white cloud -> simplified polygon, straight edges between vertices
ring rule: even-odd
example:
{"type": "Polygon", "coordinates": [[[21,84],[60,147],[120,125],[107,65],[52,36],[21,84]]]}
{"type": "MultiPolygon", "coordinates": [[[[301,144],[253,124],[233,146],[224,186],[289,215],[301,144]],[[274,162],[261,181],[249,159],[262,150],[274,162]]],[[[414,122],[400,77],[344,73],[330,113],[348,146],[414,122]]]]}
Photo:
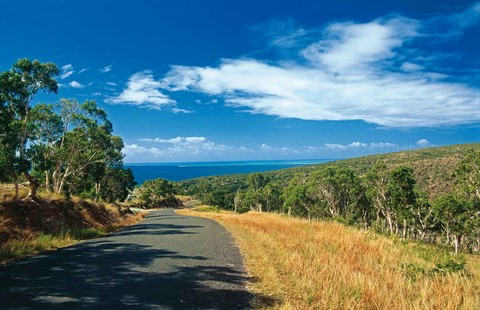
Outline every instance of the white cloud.
{"type": "Polygon", "coordinates": [[[161,150],[157,148],[148,148],[134,144],[126,144],[122,150],[122,151],[126,156],[143,155],[147,154],[152,155],[156,157],[160,156],[165,153],[161,150]]]}
{"type": "Polygon", "coordinates": [[[69,83],[67,84],[69,85],[73,88],[84,88],[85,86],[80,83],[76,81],[72,81],[69,83]]]}
{"type": "Polygon", "coordinates": [[[178,113],[185,114],[190,114],[195,112],[192,110],[184,109],[176,108],[172,108],[171,111],[176,114],[180,114],[178,113]]]}
{"type": "Polygon", "coordinates": [[[261,150],[266,152],[270,152],[274,149],[265,143],[262,143],[262,145],[260,147],[261,150]]]}
{"type": "Polygon", "coordinates": [[[426,139],[422,139],[418,140],[415,144],[417,145],[415,146],[422,147],[426,147],[431,146],[431,143],[426,139]]]}
{"type": "Polygon", "coordinates": [[[118,96],[107,99],[106,102],[117,104],[127,104],[154,109],[160,109],[165,106],[175,105],[175,101],[166,96],[159,90],[162,84],[154,79],[151,71],[146,70],[146,71],[139,72],[132,75],[127,83],[126,87],[118,96]]]}
{"type": "MultiPolygon", "coordinates": [[[[171,91],[190,91],[201,92],[223,98],[228,106],[245,108],[251,112],[287,118],[295,118],[307,120],[361,120],[387,127],[433,127],[455,125],[480,121],[480,90],[467,84],[451,82],[455,77],[439,72],[423,63],[404,61],[409,55],[403,48],[413,40],[426,39],[419,33],[421,22],[401,17],[389,17],[365,23],[334,23],[325,28],[321,37],[315,42],[301,48],[298,53],[304,58],[298,62],[286,61],[274,63],[255,59],[223,59],[217,67],[174,66],[161,82],[163,87],[171,91]]],[[[294,38],[288,37],[289,46],[294,38]]]]}
{"type": "Polygon", "coordinates": [[[370,150],[372,151],[380,149],[389,149],[391,150],[399,148],[400,146],[396,144],[387,142],[381,142],[377,143],[373,142],[371,143],[367,143],[356,141],[348,144],[326,143],[322,146],[318,147],[312,146],[306,146],[305,149],[308,152],[312,152],[329,150],[338,151],[345,151],[366,150],[370,150]]]}
{"type": "Polygon", "coordinates": [[[72,74],[76,72],[73,69],[73,68],[72,64],[68,64],[61,67],[61,71],[60,78],[63,79],[64,79],[72,75],[72,74]]]}
{"type": "Polygon", "coordinates": [[[395,18],[383,21],[377,20],[365,24],[344,23],[338,23],[330,25],[325,32],[325,37],[316,43],[312,44],[302,51],[303,56],[318,66],[322,67],[333,73],[343,74],[352,71],[371,69],[369,64],[395,57],[394,49],[401,46],[406,39],[417,35],[416,28],[418,27],[414,21],[403,18],[395,18]]]}
{"type": "Polygon", "coordinates": [[[100,69],[99,71],[102,73],[107,73],[111,71],[112,69],[112,65],[107,65],[109,66],[106,66],[100,69]]]}
{"type": "Polygon", "coordinates": [[[299,151],[292,148],[284,147],[272,147],[265,143],[262,143],[259,148],[261,152],[270,153],[290,154],[297,154],[300,152],[299,151]]]}
{"type": "Polygon", "coordinates": [[[203,151],[212,152],[220,152],[230,149],[226,146],[221,144],[216,144],[204,137],[199,137],[194,136],[190,137],[179,137],[168,139],[155,138],[153,139],[147,138],[139,139],[139,141],[166,144],[172,145],[163,150],[168,154],[174,154],[180,153],[187,152],[194,155],[198,154],[203,151]]]}
{"type": "Polygon", "coordinates": [[[184,160],[191,161],[192,159],[203,160],[207,160],[220,159],[230,155],[247,154],[252,152],[252,150],[242,146],[238,147],[234,146],[229,146],[215,143],[204,137],[190,136],[192,137],[179,137],[167,139],[159,138],[148,138],[138,139],[144,144],[151,145],[149,146],[134,144],[126,144],[122,152],[127,156],[126,160],[143,161],[159,160],[170,161],[180,161],[184,160]]]}

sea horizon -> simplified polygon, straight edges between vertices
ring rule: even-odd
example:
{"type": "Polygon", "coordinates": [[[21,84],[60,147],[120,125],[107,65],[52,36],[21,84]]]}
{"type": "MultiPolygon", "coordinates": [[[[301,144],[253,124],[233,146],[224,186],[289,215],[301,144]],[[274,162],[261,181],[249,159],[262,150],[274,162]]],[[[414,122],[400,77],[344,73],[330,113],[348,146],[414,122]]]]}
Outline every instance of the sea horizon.
{"type": "Polygon", "coordinates": [[[135,163],[125,163],[124,166],[131,169],[134,175],[136,181],[139,185],[148,180],[160,178],[166,179],[172,181],[181,181],[189,179],[203,177],[219,175],[237,174],[261,172],[291,168],[301,166],[313,165],[333,161],[341,159],[292,159],[290,160],[248,160],[226,161],[183,162],[135,163]]]}

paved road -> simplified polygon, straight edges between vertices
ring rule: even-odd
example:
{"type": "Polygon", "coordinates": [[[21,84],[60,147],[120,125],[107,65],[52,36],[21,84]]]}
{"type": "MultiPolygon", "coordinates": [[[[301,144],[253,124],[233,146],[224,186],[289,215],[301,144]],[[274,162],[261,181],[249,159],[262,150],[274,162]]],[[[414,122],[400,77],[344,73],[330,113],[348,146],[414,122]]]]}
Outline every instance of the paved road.
{"type": "Polygon", "coordinates": [[[246,276],[240,254],[228,232],[216,222],[206,219],[182,216],[176,214],[171,210],[152,211],[143,222],[107,236],[87,241],[80,244],[0,267],[0,308],[44,309],[70,308],[99,309],[248,309],[251,295],[245,289],[246,276]]]}

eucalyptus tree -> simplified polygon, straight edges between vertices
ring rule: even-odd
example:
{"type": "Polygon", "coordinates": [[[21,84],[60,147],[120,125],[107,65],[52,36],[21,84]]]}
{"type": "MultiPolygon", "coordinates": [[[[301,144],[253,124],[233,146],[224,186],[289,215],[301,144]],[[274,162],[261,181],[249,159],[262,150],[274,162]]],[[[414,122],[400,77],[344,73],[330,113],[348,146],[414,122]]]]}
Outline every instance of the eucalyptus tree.
{"type": "Polygon", "coordinates": [[[58,193],[62,192],[67,182],[73,187],[78,182],[78,178],[82,178],[87,175],[93,178],[96,187],[95,192],[97,198],[100,191],[101,178],[105,174],[107,167],[120,165],[123,157],[121,150],[123,147],[123,142],[121,138],[112,134],[113,130],[112,125],[108,119],[105,111],[97,106],[96,102],[88,100],[81,104],[73,100],[64,100],[62,103],[62,110],[60,114],[64,122],[62,135],[58,143],[55,167],[52,175],[54,191],[58,193]],[[64,123],[69,122],[70,126],[64,123]]]}
{"type": "Polygon", "coordinates": [[[387,221],[390,233],[394,234],[394,210],[390,196],[390,174],[385,162],[377,162],[371,167],[366,176],[367,194],[376,210],[376,219],[377,225],[381,224],[383,227],[383,218],[387,221]]]}
{"type": "Polygon", "coordinates": [[[301,174],[296,174],[291,180],[289,184],[285,189],[283,193],[283,211],[289,215],[300,216],[306,216],[310,221],[314,213],[314,204],[308,194],[308,188],[307,184],[308,176],[301,174]]]}
{"type": "Polygon", "coordinates": [[[161,206],[163,202],[167,201],[174,198],[176,191],[175,187],[173,183],[167,180],[159,178],[159,179],[145,181],[140,188],[140,194],[139,198],[146,207],[153,208],[161,206]]]}
{"type": "Polygon", "coordinates": [[[44,176],[45,184],[45,188],[48,193],[51,189],[51,172],[53,169],[58,142],[61,137],[63,124],[60,116],[56,113],[55,106],[51,104],[43,104],[38,104],[31,110],[32,120],[32,139],[31,143],[30,156],[34,165],[34,171],[40,171],[44,176]]]}
{"type": "Polygon", "coordinates": [[[390,193],[391,205],[393,206],[395,218],[396,233],[399,234],[399,226],[402,226],[403,232],[403,238],[406,239],[408,227],[414,224],[414,207],[416,203],[416,194],[414,190],[415,180],[413,173],[413,169],[409,167],[402,167],[404,166],[393,169],[390,173],[389,191],[390,193]]]}
{"type": "Polygon", "coordinates": [[[451,193],[436,199],[433,206],[435,215],[437,220],[441,225],[444,232],[447,243],[449,243],[452,238],[454,245],[455,253],[458,253],[459,248],[462,237],[466,234],[468,234],[468,226],[465,225],[469,218],[469,206],[468,202],[451,193]]]}
{"type": "Polygon", "coordinates": [[[17,61],[10,70],[0,74],[0,95],[2,130],[1,135],[3,156],[11,167],[10,172],[16,185],[16,196],[18,197],[18,175],[22,173],[29,182],[30,190],[27,199],[35,199],[39,181],[30,173],[31,163],[28,153],[32,136],[31,115],[31,104],[36,94],[40,91],[44,91],[48,93],[58,93],[58,85],[54,77],[59,74],[59,70],[55,64],[51,63],[42,63],[37,60],[32,60],[24,58],[17,61]]]}
{"type": "Polygon", "coordinates": [[[313,200],[320,202],[324,202],[327,208],[329,215],[333,217],[342,216],[342,217],[347,216],[357,207],[363,195],[363,189],[360,180],[350,168],[328,166],[314,172],[309,179],[309,189],[308,191],[313,200]]]}

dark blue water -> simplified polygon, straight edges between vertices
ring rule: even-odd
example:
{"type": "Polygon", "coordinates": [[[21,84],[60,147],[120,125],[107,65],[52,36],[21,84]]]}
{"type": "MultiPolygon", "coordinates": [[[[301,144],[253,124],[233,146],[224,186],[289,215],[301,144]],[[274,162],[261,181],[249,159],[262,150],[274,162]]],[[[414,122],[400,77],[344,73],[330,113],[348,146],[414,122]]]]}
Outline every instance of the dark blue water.
{"type": "Polygon", "coordinates": [[[166,179],[172,181],[180,181],[188,179],[207,176],[246,173],[260,172],[281,169],[327,162],[332,160],[324,159],[317,160],[291,160],[255,161],[241,161],[219,162],[178,163],[157,163],[125,164],[126,167],[132,169],[135,179],[138,184],[142,184],[144,181],[159,178],[166,179]]]}

